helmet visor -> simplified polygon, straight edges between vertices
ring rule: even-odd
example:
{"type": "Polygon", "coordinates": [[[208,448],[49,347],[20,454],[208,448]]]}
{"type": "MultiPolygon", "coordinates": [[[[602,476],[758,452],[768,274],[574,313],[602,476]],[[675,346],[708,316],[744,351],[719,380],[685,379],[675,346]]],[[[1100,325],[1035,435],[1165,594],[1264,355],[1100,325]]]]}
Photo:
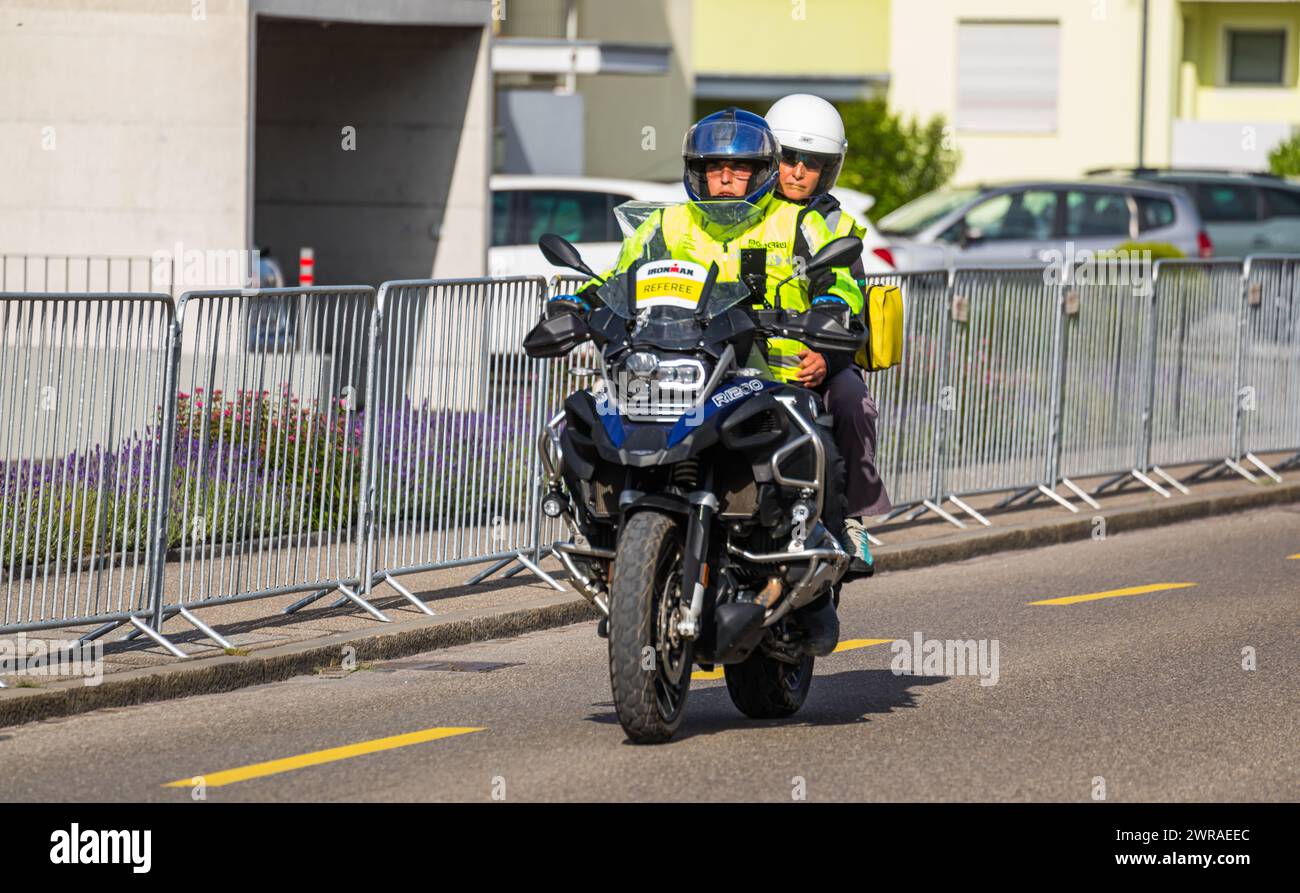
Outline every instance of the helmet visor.
{"type": "Polygon", "coordinates": [[[687,159],[712,158],[737,158],[770,159],[778,150],[778,143],[770,130],[747,121],[724,118],[703,121],[692,127],[687,133],[683,147],[683,156],[687,159]]]}

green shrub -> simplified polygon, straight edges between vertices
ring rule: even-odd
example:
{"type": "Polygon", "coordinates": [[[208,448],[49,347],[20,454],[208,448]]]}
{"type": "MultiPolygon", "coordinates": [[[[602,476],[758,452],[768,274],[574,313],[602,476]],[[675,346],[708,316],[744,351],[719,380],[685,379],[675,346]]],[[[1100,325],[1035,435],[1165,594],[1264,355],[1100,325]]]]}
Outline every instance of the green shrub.
{"type": "Polygon", "coordinates": [[[1300,131],[1296,131],[1288,140],[1282,142],[1269,153],[1269,164],[1271,172],[1279,176],[1290,177],[1300,176],[1300,131]]]}

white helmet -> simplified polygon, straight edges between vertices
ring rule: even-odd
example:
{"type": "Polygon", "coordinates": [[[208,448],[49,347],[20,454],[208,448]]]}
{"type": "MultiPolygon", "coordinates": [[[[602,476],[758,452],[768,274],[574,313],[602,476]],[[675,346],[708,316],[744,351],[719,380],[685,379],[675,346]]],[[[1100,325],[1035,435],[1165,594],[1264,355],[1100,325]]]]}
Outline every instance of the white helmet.
{"type": "Polygon", "coordinates": [[[818,157],[822,164],[822,173],[813,195],[821,194],[830,190],[838,177],[847,148],[843,121],[833,105],[820,97],[809,94],[791,94],[778,100],[767,112],[766,121],[781,145],[783,155],[787,161],[797,152],[818,157]]]}

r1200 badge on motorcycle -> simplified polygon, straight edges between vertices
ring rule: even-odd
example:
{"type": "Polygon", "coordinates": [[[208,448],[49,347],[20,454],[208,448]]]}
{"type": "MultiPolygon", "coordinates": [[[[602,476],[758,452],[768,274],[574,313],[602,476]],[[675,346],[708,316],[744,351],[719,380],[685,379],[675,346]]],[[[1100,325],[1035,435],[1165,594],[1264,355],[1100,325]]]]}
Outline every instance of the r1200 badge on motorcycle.
{"type": "MultiPolygon", "coordinates": [[[[836,633],[820,636],[797,621],[801,609],[836,596],[850,558],[823,522],[828,509],[831,443],[816,394],[772,378],[762,348],[768,338],[793,338],[818,351],[855,353],[866,339],[861,323],[816,310],[796,314],[764,305],[764,297],[742,282],[719,282],[716,264],[706,268],[650,252],[599,287],[594,309],[572,300],[550,310],[524,340],[530,358],[560,358],[588,340],[600,351],[605,388],[574,391],[544,431],[540,446],[547,479],[543,511],[564,521],[572,538],[554,546],[580,592],[604,613],[598,631],[608,638],[610,678],[618,719],[633,742],[661,742],[670,739],[682,721],[693,668],[723,666],[728,692],[741,712],[758,719],[792,715],[809,693],[815,657],[833,650],[836,633]]],[[[860,241],[848,237],[828,243],[808,264],[806,275],[851,263],[863,249],[860,241]]],[[[549,261],[594,277],[571,244],[550,233],[539,244],[549,261]]],[[[618,209],[621,216],[636,212],[632,203],[618,209]]]]}

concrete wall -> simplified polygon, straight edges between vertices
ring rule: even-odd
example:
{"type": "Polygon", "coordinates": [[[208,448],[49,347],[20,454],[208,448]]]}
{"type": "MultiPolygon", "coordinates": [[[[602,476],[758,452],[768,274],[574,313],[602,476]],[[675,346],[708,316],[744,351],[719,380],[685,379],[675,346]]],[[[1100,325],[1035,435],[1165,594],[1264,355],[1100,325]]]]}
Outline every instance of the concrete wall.
{"type": "Polygon", "coordinates": [[[41,0],[0,0],[0,171],[6,171],[0,195],[0,252],[38,254],[117,254],[149,256],[180,241],[189,248],[223,250],[245,247],[248,119],[247,0],[207,0],[204,19],[194,19],[191,3],[162,0],[41,0]]]}
{"type": "Polygon", "coordinates": [[[656,0],[652,2],[625,3],[606,0],[578,0],[579,35],[582,39],[671,46],[668,74],[660,76],[608,74],[577,78],[577,90],[583,94],[586,107],[585,174],[591,176],[672,181],[682,177],[680,148],[686,128],[691,124],[693,76],[690,66],[692,39],[692,0],[656,0]]]}
{"type": "Polygon", "coordinates": [[[255,241],[290,262],[304,244],[315,248],[317,284],[372,283],[393,278],[480,274],[486,251],[486,193],[485,34],[484,29],[318,23],[267,18],[258,22],[255,241]]]}

